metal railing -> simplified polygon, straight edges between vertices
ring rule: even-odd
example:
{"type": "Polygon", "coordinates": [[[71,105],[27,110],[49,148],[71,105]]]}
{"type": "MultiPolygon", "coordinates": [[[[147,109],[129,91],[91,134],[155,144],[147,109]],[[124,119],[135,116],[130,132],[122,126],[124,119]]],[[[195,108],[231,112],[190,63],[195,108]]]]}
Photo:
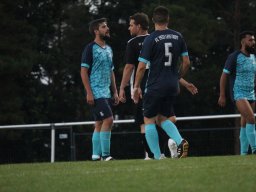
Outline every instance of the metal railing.
{"type": "MultiPolygon", "coordinates": [[[[40,124],[36,124],[16,125],[8,125],[0,126],[0,129],[29,129],[42,128],[51,129],[51,163],[55,162],[55,130],[60,127],[72,126],[85,125],[93,125],[94,123],[94,121],[89,121],[85,122],[78,122],[58,123],[54,123],[40,124]]],[[[226,115],[217,115],[197,116],[179,117],[175,118],[178,120],[176,121],[182,121],[201,120],[220,119],[227,118],[239,118],[240,116],[240,114],[230,114],[226,115]]],[[[136,121],[133,119],[129,119],[127,120],[114,120],[114,124],[133,123],[136,121]]]]}

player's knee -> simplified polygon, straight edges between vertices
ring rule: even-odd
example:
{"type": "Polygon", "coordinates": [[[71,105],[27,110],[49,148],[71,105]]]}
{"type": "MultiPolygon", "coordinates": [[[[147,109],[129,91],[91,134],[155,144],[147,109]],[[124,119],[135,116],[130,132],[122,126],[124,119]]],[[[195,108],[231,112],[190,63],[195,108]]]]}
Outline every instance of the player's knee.
{"type": "Polygon", "coordinates": [[[104,124],[109,126],[110,128],[112,126],[113,122],[113,117],[111,117],[113,116],[109,117],[103,120],[104,124]]]}
{"type": "Polygon", "coordinates": [[[172,116],[168,118],[171,122],[176,123],[177,119],[176,120],[176,116],[172,116]]]}

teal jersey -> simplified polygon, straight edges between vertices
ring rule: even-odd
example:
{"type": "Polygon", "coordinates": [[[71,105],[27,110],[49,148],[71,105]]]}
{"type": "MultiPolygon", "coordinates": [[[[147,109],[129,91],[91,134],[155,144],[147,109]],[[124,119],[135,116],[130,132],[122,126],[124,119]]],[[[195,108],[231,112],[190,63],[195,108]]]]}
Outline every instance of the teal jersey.
{"type": "Polygon", "coordinates": [[[254,91],[255,82],[256,64],[255,55],[251,54],[250,56],[245,55],[240,51],[235,51],[229,56],[225,64],[225,66],[223,72],[227,74],[230,74],[230,80],[231,96],[233,100],[245,99],[254,101],[255,99],[255,89],[254,91]]]}
{"type": "Polygon", "coordinates": [[[113,54],[111,47],[107,45],[104,47],[99,46],[97,43],[93,42],[89,44],[88,44],[84,50],[82,56],[81,67],[84,67],[89,69],[89,75],[90,85],[95,99],[104,98],[111,98],[111,93],[110,89],[111,83],[111,78],[112,72],[114,68],[112,60],[113,54]]]}

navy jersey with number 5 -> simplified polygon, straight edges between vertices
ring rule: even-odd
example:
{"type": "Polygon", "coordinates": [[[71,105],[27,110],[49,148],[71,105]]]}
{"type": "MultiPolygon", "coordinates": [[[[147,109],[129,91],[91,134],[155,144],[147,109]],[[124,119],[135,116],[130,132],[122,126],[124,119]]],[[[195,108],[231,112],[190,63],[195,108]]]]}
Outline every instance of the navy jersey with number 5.
{"type": "Polygon", "coordinates": [[[152,33],[145,39],[139,59],[142,63],[149,64],[149,72],[145,91],[148,95],[157,96],[173,96],[177,95],[178,91],[178,61],[181,56],[187,56],[188,54],[187,47],[182,35],[180,33],[170,29],[166,29],[168,30],[156,31],[152,33]]]}

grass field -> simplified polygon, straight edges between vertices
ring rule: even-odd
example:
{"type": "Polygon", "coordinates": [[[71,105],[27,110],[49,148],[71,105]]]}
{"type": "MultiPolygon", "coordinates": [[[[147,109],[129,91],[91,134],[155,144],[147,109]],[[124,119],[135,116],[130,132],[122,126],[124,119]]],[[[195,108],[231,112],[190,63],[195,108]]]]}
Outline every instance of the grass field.
{"type": "Polygon", "coordinates": [[[127,191],[131,192],[136,191],[141,192],[158,191],[170,191],[174,192],[179,191],[204,191],[209,192],[214,191],[233,192],[237,191],[242,192],[256,191],[256,156],[229,156],[207,157],[192,157],[184,159],[166,159],[158,161],[132,160],[118,160],[107,162],[90,162],[92,161],[78,162],[48,163],[18,164],[14,164],[0,165],[0,192],[53,192],[57,191],[62,192],[88,192],[98,192],[127,191]]]}

